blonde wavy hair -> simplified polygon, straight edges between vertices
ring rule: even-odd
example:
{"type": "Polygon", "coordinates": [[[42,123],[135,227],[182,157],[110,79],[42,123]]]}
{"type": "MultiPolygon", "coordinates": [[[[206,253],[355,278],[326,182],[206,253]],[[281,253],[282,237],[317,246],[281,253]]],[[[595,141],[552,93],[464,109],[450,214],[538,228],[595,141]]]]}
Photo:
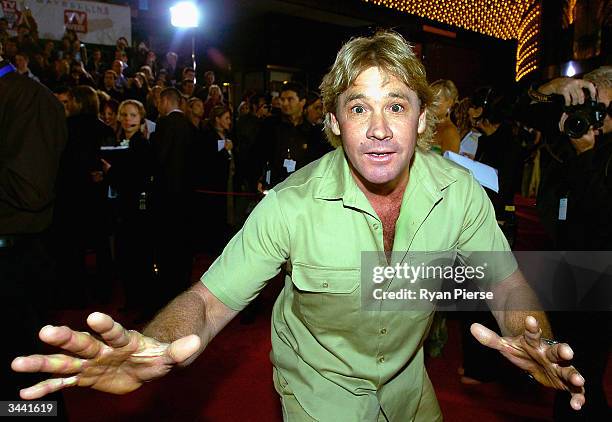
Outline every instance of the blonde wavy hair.
{"type": "Polygon", "coordinates": [[[325,134],[330,144],[334,147],[342,145],[342,138],[332,132],[330,112],[336,114],[338,97],[351,86],[361,73],[371,67],[376,67],[388,74],[397,77],[416,93],[420,101],[421,112],[426,111],[426,127],[424,132],[417,137],[417,146],[427,150],[432,142],[435,124],[435,117],[432,111],[433,94],[427,81],[425,69],[407,41],[395,31],[386,30],[380,31],[370,37],[361,37],[352,39],[342,46],[331,69],[323,78],[320,88],[325,114],[325,134]]]}
{"type": "Polygon", "coordinates": [[[141,119],[145,119],[146,115],[146,113],[145,108],[141,102],[133,99],[128,99],[121,102],[118,107],[117,114],[119,116],[124,108],[129,105],[136,107],[141,118],[141,119]]]}

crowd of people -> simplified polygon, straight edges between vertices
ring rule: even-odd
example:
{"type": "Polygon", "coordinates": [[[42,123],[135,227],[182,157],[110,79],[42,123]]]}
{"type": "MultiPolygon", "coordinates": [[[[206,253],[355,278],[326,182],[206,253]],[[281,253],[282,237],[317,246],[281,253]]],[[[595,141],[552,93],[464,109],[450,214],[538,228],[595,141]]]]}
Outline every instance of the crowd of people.
{"type": "MultiPolygon", "coordinates": [[[[211,70],[204,72],[203,84],[197,83],[193,67],[180,65],[178,55],[170,50],[160,63],[155,53],[142,43],[132,49],[124,37],[119,38],[114,49],[91,48],[82,43],[74,31],[67,30],[60,43],[39,39],[33,17],[19,25],[15,37],[8,37],[6,20],[0,17],[1,50],[3,57],[14,65],[17,73],[47,86],[64,106],[68,132],[68,140],[59,171],[55,215],[51,238],[57,239],[58,267],[67,291],[71,293],[86,273],[85,256],[88,251],[96,251],[96,286],[109,286],[114,260],[125,286],[127,301],[131,305],[162,302],[137,298],[141,287],[155,278],[183,269],[172,283],[179,290],[187,286],[190,261],[182,256],[198,250],[217,254],[266,190],[300,168],[331,150],[324,139],[322,122],[323,112],[318,93],[305,91],[299,83],[288,82],[273,94],[250,91],[234,111],[211,70]],[[183,235],[177,245],[169,246],[178,239],[151,235],[160,224],[160,219],[169,220],[183,235]],[[182,195],[170,214],[162,192],[182,195]],[[206,216],[206,221],[216,221],[211,227],[195,215],[206,216]]],[[[91,294],[95,300],[108,299],[108,292],[96,291],[91,294]]],[[[72,297],[66,304],[82,303],[82,298],[72,297]]]]}
{"type": "MultiPolygon", "coordinates": [[[[98,304],[108,300],[110,281],[117,276],[124,284],[127,308],[141,310],[147,317],[189,286],[194,250],[218,255],[234,233],[240,229],[253,205],[295,172],[316,161],[306,172],[317,170],[320,157],[350,141],[342,137],[360,118],[323,113],[338,101],[306,90],[299,82],[284,82],[276,96],[257,92],[246,95],[234,110],[215,81],[214,71],[204,72],[204,84],[197,84],[193,67],[181,67],[176,53],[168,52],[163,63],[143,43],[131,48],[124,37],[118,40],[110,63],[101,49],[87,47],[69,30],[59,44],[38,39],[34,21],[19,24],[16,37],[7,37],[6,21],[0,18],[0,55],[16,74],[47,86],[63,106],[67,136],[58,166],[52,222],[45,236],[57,266],[55,275],[67,305],[83,305],[83,280],[88,280],[90,299],[98,304]],[[94,277],[85,256],[93,251],[97,259],[94,277]]],[[[515,195],[538,196],[543,220],[552,238],[551,248],[579,250],[611,250],[612,240],[609,223],[612,182],[610,131],[611,67],[603,67],[583,79],[560,78],[516,96],[487,85],[462,99],[452,80],[438,80],[423,88],[422,98],[432,95],[426,119],[433,132],[428,154],[444,154],[447,150],[473,159],[498,170],[499,191],[486,190],[497,222],[512,245],[515,234],[511,223],[515,195]],[[559,130],[571,109],[587,101],[587,95],[603,107],[603,117],[589,123],[585,132],[574,138],[559,130]],[[571,198],[563,219],[558,200],[571,198]],[[543,102],[550,106],[546,112],[534,112],[543,102]],[[596,204],[582,198],[590,190],[596,204]],[[565,96],[565,105],[554,99],[565,96]]],[[[603,408],[601,393],[602,358],[589,367],[590,348],[583,337],[578,338],[582,369],[594,381],[595,413],[603,408]]],[[[466,362],[463,374],[465,380],[487,380],[473,369],[483,365],[466,362]]],[[[356,104],[349,113],[368,115],[367,106],[356,104]]],[[[384,251],[393,250],[393,242],[385,238],[384,251]]],[[[375,128],[366,136],[379,137],[380,128],[375,128]]],[[[382,160],[387,151],[369,152],[382,160]]],[[[360,147],[349,144],[348,157],[360,147]]],[[[570,410],[565,399],[558,411],[570,410]]],[[[223,260],[214,270],[222,275],[223,260]]],[[[358,164],[352,163],[352,171],[361,171],[358,164]]],[[[231,253],[241,256],[234,243],[231,253]]],[[[602,317],[608,331],[609,317],[602,317]]],[[[432,332],[445,329],[434,324],[432,332]]],[[[367,181],[359,188],[370,189],[367,181]]],[[[233,298],[221,295],[229,304],[233,298]]],[[[329,79],[321,85],[329,88],[329,79]]]]}

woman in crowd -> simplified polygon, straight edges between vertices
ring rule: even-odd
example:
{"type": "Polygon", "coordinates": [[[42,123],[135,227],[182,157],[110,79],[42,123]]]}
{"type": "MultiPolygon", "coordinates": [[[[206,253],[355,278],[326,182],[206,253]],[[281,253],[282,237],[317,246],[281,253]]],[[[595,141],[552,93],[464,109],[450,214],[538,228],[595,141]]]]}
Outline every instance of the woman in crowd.
{"type": "MultiPolygon", "coordinates": [[[[102,121],[112,129],[115,136],[115,140],[117,139],[119,132],[119,123],[117,117],[118,110],[119,104],[116,100],[110,99],[103,104],[101,108],[101,115],[102,121]]],[[[112,143],[116,145],[116,142],[112,143]]]]}
{"type": "Polygon", "coordinates": [[[204,106],[204,115],[208,117],[212,110],[216,106],[224,106],[224,101],[222,91],[218,85],[213,84],[209,88],[207,97],[204,106]]]}
{"type": "Polygon", "coordinates": [[[151,283],[151,277],[153,273],[153,259],[151,213],[151,197],[154,167],[153,150],[141,130],[141,126],[145,119],[145,110],[143,104],[135,100],[125,100],[119,105],[118,112],[120,146],[125,148],[114,152],[103,161],[106,178],[118,196],[118,219],[116,233],[116,246],[120,275],[125,287],[127,307],[149,312],[145,307],[154,303],[145,292],[153,290],[151,283]]]}
{"type": "Polygon", "coordinates": [[[231,228],[234,224],[234,198],[226,193],[235,191],[234,186],[234,177],[236,168],[232,142],[228,137],[232,123],[231,109],[221,104],[213,108],[208,116],[208,120],[196,149],[198,165],[196,167],[200,173],[196,175],[196,182],[198,187],[207,192],[200,195],[199,205],[213,214],[209,220],[217,223],[211,225],[206,222],[206,238],[210,240],[207,245],[213,253],[219,252],[228,239],[231,228]]]}
{"type": "Polygon", "coordinates": [[[442,154],[446,151],[459,152],[460,140],[458,129],[453,123],[450,118],[451,110],[458,98],[458,92],[454,83],[449,80],[439,80],[431,84],[431,87],[436,99],[435,115],[437,122],[435,133],[434,142],[432,146],[432,151],[442,154]]]}

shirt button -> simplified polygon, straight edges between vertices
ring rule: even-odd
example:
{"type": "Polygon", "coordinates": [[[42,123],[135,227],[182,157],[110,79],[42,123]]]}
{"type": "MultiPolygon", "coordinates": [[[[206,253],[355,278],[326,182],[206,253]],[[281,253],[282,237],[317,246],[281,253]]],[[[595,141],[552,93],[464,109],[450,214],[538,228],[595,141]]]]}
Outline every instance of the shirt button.
{"type": "Polygon", "coordinates": [[[374,230],[378,230],[379,226],[378,223],[373,223],[372,226],[374,230]]]}
{"type": "Polygon", "coordinates": [[[385,358],[384,356],[380,356],[378,359],[379,364],[380,363],[384,363],[385,362],[385,358]]]}
{"type": "Polygon", "coordinates": [[[328,288],[328,286],[329,286],[327,282],[323,282],[322,285],[323,288],[328,288]]]}
{"type": "Polygon", "coordinates": [[[380,331],[380,334],[385,335],[387,333],[387,329],[386,328],[382,328],[380,331]]]}

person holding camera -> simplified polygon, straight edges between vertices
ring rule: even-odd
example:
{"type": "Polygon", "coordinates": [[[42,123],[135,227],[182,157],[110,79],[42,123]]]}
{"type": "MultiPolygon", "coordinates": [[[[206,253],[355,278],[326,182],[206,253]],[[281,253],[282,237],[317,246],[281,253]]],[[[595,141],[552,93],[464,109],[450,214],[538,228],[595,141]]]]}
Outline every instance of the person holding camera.
{"type": "MultiPolygon", "coordinates": [[[[557,103],[555,119],[552,111],[544,125],[558,126],[555,131],[550,127],[544,133],[547,139],[542,155],[542,178],[537,202],[543,224],[553,239],[555,248],[562,251],[612,251],[612,226],[609,221],[612,214],[612,122],[611,116],[612,82],[612,66],[603,66],[585,75],[582,79],[558,78],[543,85],[536,91],[530,90],[530,96],[538,102],[557,103]]],[[[554,420],[610,420],[610,413],[603,387],[603,381],[612,335],[611,319],[608,312],[560,312],[551,314],[554,334],[573,345],[575,353],[575,365],[589,382],[584,385],[589,400],[580,413],[573,412],[564,402],[564,395],[559,395],[555,401],[554,420]]]]}
{"type": "Polygon", "coordinates": [[[610,102],[612,95],[612,66],[605,66],[585,75],[583,79],[557,78],[541,86],[537,92],[552,101],[563,102],[561,118],[554,118],[554,124],[558,125],[556,132],[549,129],[544,132],[548,139],[545,149],[546,154],[542,164],[542,179],[538,201],[544,222],[552,236],[556,247],[562,250],[612,250],[612,229],[608,223],[612,208],[612,171],[611,167],[612,153],[610,102]]]}

